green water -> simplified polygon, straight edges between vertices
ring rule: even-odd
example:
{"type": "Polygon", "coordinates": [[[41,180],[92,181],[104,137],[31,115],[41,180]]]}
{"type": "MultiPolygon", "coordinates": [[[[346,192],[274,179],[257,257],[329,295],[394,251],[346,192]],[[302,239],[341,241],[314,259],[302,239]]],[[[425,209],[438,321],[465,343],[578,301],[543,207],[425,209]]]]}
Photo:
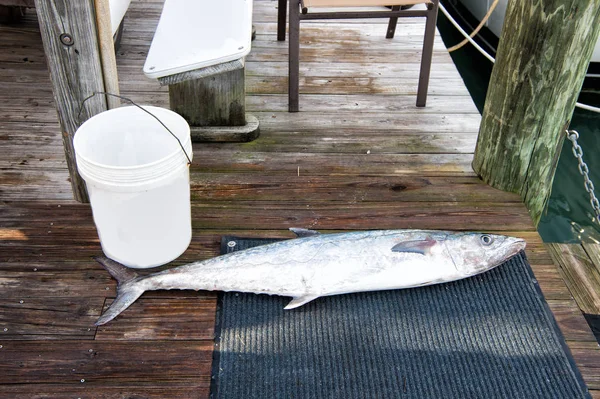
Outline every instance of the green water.
{"type": "MultiPolygon", "coordinates": [[[[548,208],[540,223],[538,230],[544,241],[569,243],[584,242],[600,242],[600,226],[596,220],[583,184],[583,177],[579,174],[577,161],[572,153],[572,146],[570,140],[565,140],[556,173],[548,208]]],[[[482,111],[493,64],[483,56],[470,44],[450,54],[478,109],[482,111]]],[[[579,143],[583,150],[583,159],[588,164],[590,177],[596,185],[596,196],[600,195],[600,114],[576,108],[572,118],[570,129],[578,130],[580,136],[579,143]]],[[[438,27],[447,48],[461,42],[463,37],[450,23],[441,11],[438,17],[438,27]]],[[[588,81],[579,97],[579,102],[600,107],[600,84],[588,81]]]]}

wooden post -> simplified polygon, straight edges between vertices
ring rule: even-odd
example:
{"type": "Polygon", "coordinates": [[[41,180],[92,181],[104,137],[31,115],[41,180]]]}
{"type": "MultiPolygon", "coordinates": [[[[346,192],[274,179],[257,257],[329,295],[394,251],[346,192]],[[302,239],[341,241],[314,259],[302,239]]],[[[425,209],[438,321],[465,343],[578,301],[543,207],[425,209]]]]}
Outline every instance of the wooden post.
{"type": "Polygon", "coordinates": [[[600,0],[535,0],[529,1],[511,0],[508,5],[504,25],[485,103],[473,165],[474,170],[491,186],[507,191],[520,193],[530,212],[533,222],[537,225],[548,201],[556,167],[567,128],[600,30],[600,0]]]}
{"type": "Polygon", "coordinates": [[[160,84],[169,86],[170,109],[181,115],[190,125],[192,142],[246,142],[254,140],[259,134],[259,122],[256,117],[245,112],[245,63],[242,59],[163,77],[158,79],[160,84]]]}
{"type": "MultiPolygon", "coordinates": [[[[45,53],[48,63],[63,141],[74,197],[79,202],[89,202],[84,181],[77,172],[73,142],[73,137],[78,127],[86,120],[92,116],[107,109],[107,102],[104,96],[96,96],[87,101],[79,115],[81,105],[84,99],[96,91],[105,91],[105,83],[99,50],[94,0],[35,0],[45,53]]],[[[110,79],[116,79],[113,75],[110,79]]]]}
{"type": "Polygon", "coordinates": [[[199,79],[193,79],[169,85],[169,99],[171,109],[182,116],[193,126],[242,126],[246,125],[245,114],[245,89],[244,68],[229,71],[199,79]]]}

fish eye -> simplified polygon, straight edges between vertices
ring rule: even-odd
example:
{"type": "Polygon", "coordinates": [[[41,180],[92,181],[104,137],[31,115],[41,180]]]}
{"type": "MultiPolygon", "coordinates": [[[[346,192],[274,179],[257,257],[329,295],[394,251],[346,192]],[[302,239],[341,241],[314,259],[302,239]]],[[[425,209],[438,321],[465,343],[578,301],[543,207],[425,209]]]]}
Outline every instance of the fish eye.
{"type": "Polygon", "coordinates": [[[493,240],[492,236],[488,235],[481,235],[480,239],[481,243],[485,246],[488,246],[492,244],[494,240],[493,240]]]}

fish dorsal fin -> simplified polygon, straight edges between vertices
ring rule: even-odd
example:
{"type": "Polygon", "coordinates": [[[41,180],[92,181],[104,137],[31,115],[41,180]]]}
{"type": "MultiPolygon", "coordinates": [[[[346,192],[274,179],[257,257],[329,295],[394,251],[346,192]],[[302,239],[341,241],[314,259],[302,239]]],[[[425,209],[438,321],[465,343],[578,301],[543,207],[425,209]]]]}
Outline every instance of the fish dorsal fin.
{"type": "Polygon", "coordinates": [[[302,228],[289,228],[289,230],[293,232],[298,238],[309,237],[313,236],[320,235],[320,233],[316,231],[302,228]]]}
{"type": "Polygon", "coordinates": [[[421,240],[407,241],[401,242],[393,246],[392,249],[393,252],[402,253],[414,253],[423,255],[427,255],[431,253],[431,248],[438,242],[431,238],[426,238],[428,239],[421,240]]]}
{"type": "Polygon", "coordinates": [[[317,296],[310,295],[307,295],[299,297],[294,297],[292,300],[284,309],[287,310],[293,309],[301,306],[319,297],[317,296]]]}

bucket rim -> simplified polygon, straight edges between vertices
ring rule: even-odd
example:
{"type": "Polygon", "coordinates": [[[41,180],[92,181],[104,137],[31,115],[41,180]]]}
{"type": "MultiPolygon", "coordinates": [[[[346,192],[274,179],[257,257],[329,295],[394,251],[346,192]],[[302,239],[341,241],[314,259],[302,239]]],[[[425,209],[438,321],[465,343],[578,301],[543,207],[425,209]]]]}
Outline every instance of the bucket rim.
{"type": "MultiPolygon", "coordinates": [[[[191,143],[191,132],[189,124],[181,115],[169,109],[150,105],[141,105],[142,108],[150,110],[152,109],[156,109],[170,113],[184,122],[188,133],[185,137],[184,141],[180,142],[183,147],[182,149],[179,145],[174,151],[155,161],[139,165],[129,166],[116,166],[99,163],[91,160],[77,151],[78,133],[81,128],[92,121],[92,119],[99,115],[128,108],[139,108],[133,105],[126,105],[101,112],[91,117],[81,124],[75,133],[73,140],[73,144],[76,157],[93,166],[111,170],[133,170],[142,169],[155,166],[167,160],[175,157],[177,153],[182,152],[182,156],[188,155],[191,161],[193,158],[193,151],[191,143]],[[187,151],[189,148],[189,154],[187,151]]],[[[165,130],[165,134],[171,134],[166,129],[165,130]]]]}

